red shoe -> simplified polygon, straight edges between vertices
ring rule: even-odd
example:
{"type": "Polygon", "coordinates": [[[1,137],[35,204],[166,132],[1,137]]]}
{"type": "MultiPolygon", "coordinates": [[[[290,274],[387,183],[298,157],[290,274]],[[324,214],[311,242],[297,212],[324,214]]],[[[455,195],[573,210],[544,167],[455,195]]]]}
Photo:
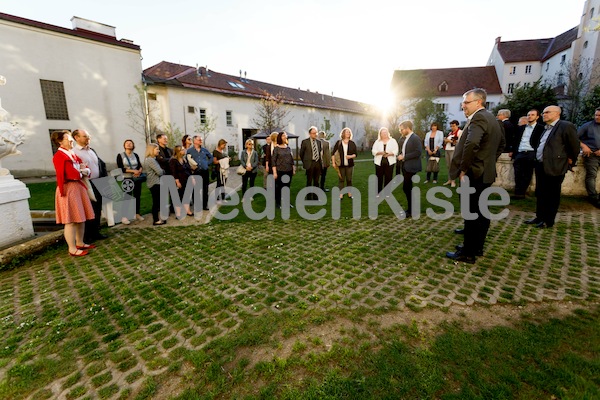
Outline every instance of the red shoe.
{"type": "Polygon", "coordinates": [[[77,246],[76,245],[77,249],[84,250],[95,249],[96,247],[95,245],[91,244],[85,244],[81,246],[77,246]]]}
{"type": "Polygon", "coordinates": [[[87,250],[83,250],[79,249],[74,253],[69,252],[70,256],[77,257],[79,257],[84,256],[88,254],[88,252],[87,250]]]}

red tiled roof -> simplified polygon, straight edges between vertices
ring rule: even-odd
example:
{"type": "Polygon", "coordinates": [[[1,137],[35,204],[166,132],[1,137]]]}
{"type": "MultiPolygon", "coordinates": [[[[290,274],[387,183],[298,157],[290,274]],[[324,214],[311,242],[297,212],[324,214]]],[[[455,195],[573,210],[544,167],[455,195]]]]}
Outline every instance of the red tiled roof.
{"type": "Polygon", "coordinates": [[[127,41],[119,40],[113,37],[90,31],[81,29],[77,30],[70,29],[49,24],[7,14],[0,13],[0,20],[10,21],[11,22],[34,27],[50,31],[57,32],[69,35],[87,39],[104,43],[136,50],[140,50],[140,46],[127,41]]]}
{"type": "Polygon", "coordinates": [[[566,50],[571,47],[572,42],[576,40],[578,32],[578,27],[576,26],[553,39],[541,61],[544,61],[555,55],[560,52],[566,50]]]}
{"type": "Polygon", "coordinates": [[[405,98],[417,97],[428,94],[435,97],[448,96],[462,96],[465,92],[474,88],[482,88],[486,90],[488,94],[501,94],[502,92],[494,66],[486,66],[484,67],[475,67],[436,69],[406,70],[396,70],[393,76],[391,85],[397,94],[405,98]],[[446,92],[440,89],[444,82],[447,86],[446,92]]]}
{"type": "Polygon", "coordinates": [[[571,44],[577,37],[578,27],[575,27],[554,38],[549,38],[528,40],[512,41],[507,41],[498,43],[498,50],[505,63],[523,62],[530,61],[543,61],[560,52],[569,48],[571,44]]]}
{"type": "Polygon", "coordinates": [[[368,114],[371,107],[366,104],[319,93],[290,88],[220,73],[201,67],[197,69],[193,67],[163,61],[143,71],[143,75],[146,82],[161,84],[179,86],[186,88],[247,97],[262,98],[269,96],[280,96],[286,104],[290,104],[343,111],[364,114],[368,114]]]}

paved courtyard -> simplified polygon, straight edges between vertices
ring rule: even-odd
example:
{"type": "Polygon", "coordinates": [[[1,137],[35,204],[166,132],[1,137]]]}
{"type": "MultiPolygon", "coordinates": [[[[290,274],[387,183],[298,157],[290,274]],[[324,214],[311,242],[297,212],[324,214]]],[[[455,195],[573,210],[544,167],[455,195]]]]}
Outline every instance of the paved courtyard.
{"type": "Polygon", "coordinates": [[[562,212],[554,229],[540,230],[522,223],[531,215],[513,211],[507,219],[492,223],[484,256],[474,265],[452,262],[443,255],[462,239],[451,231],[462,223],[458,216],[444,222],[427,219],[399,221],[390,215],[373,220],[263,221],[244,223],[200,224],[191,220],[181,226],[150,227],[135,225],[111,230],[110,238],[102,242],[88,257],[70,258],[64,248],[54,249],[12,270],[0,272],[0,381],[20,383],[28,387],[0,387],[0,395],[67,398],[126,398],[145,389],[149,377],[168,374],[173,363],[181,360],[186,350],[201,349],[215,339],[233,332],[249,319],[262,314],[299,312],[332,313],[357,310],[372,315],[393,312],[412,313],[424,308],[446,309],[455,306],[507,304],[521,305],[559,300],[597,302],[600,295],[600,227],[597,212],[562,212]]]}

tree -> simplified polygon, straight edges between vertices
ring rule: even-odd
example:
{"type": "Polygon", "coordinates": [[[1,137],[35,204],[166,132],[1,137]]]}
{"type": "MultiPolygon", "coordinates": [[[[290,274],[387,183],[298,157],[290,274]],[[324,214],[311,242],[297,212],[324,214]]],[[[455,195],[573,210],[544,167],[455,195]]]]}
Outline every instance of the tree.
{"type": "Polygon", "coordinates": [[[494,109],[495,114],[499,109],[507,109],[511,110],[511,122],[516,124],[520,116],[525,116],[530,109],[537,109],[541,113],[544,108],[548,106],[557,104],[557,97],[555,92],[550,85],[541,82],[541,78],[529,87],[517,85],[512,94],[506,96],[505,101],[497,105],[494,109]]]}
{"type": "Polygon", "coordinates": [[[563,88],[566,100],[562,102],[563,114],[564,118],[577,124],[583,100],[587,93],[591,82],[597,81],[600,76],[600,71],[593,59],[580,57],[572,61],[566,62],[556,76],[553,83],[556,87],[563,88]]]}
{"type": "Polygon", "coordinates": [[[594,116],[596,108],[600,107],[600,86],[596,86],[591,90],[589,91],[583,99],[576,120],[576,125],[579,126],[586,122],[591,120],[594,116]]]}
{"type": "Polygon", "coordinates": [[[159,119],[158,115],[160,114],[158,105],[153,101],[149,101],[148,102],[146,88],[135,84],[135,93],[131,93],[128,95],[129,99],[129,109],[125,112],[129,120],[129,127],[139,134],[144,137],[146,143],[150,143],[155,137],[158,132],[157,123],[159,119]]]}
{"type": "Polygon", "coordinates": [[[214,117],[210,114],[206,114],[202,117],[199,113],[194,121],[194,132],[203,137],[203,144],[206,144],[208,136],[216,129],[216,122],[219,117],[214,117]]]}
{"type": "Polygon", "coordinates": [[[183,136],[183,131],[174,123],[168,122],[170,123],[163,123],[164,129],[158,132],[161,133],[166,134],[168,139],[167,146],[172,148],[176,145],[181,145],[181,140],[183,136]]]}
{"type": "Polygon", "coordinates": [[[422,139],[429,130],[432,123],[436,122],[441,129],[446,125],[448,118],[443,109],[439,104],[434,103],[430,97],[425,97],[417,101],[414,107],[414,130],[422,139]]]}
{"type": "Polygon", "coordinates": [[[322,124],[321,125],[321,129],[319,129],[325,133],[325,137],[324,139],[328,141],[334,136],[334,133],[330,132],[331,128],[331,124],[330,120],[324,117],[323,118],[324,120],[322,124]]]}
{"type": "Polygon", "coordinates": [[[275,96],[265,93],[263,98],[261,98],[260,102],[256,107],[256,117],[252,119],[255,129],[269,134],[274,131],[280,129],[284,129],[289,121],[285,121],[289,114],[289,111],[283,102],[283,97],[279,94],[275,96]]]}

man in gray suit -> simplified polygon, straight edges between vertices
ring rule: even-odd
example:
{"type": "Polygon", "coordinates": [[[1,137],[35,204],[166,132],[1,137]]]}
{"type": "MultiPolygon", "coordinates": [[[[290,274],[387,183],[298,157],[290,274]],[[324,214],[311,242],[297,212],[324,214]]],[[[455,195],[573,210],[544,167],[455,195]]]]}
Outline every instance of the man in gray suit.
{"type": "Polygon", "coordinates": [[[535,143],[536,155],[536,164],[535,168],[536,180],[536,217],[524,222],[528,224],[533,224],[539,228],[551,228],[554,224],[560,202],[561,188],[566,172],[573,167],[578,157],[580,145],[575,125],[567,121],[560,120],[561,108],[554,105],[545,108],[542,114],[542,118],[546,125],[545,130],[538,143],[535,143]]]}
{"type": "MultiPolygon", "coordinates": [[[[299,156],[303,163],[303,166],[306,172],[307,180],[306,187],[313,186],[318,187],[320,183],[322,148],[322,142],[317,137],[317,133],[318,131],[316,127],[312,126],[309,130],[309,138],[304,139],[301,143],[299,156]]],[[[308,200],[312,200],[316,199],[316,195],[308,194],[308,200]]]]}
{"type": "Polygon", "coordinates": [[[407,120],[400,123],[399,130],[404,140],[402,142],[400,146],[400,153],[397,158],[400,165],[399,170],[401,171],[404,178],[403,185],[403,190],[407,200],[406,218],[412,218],[412,202],[411,193],[413,185],[412,178],[413,176],[422,170],[421,158],[422,150],[421,141],[419,137],[413,133],[413,123],[407,120]]]}
{"type": "Polygon", "coordinates": [[[460,178],[461,186],[465,184],[465,177],[469,177],[469,186],[475,189],[475,193],[469,194],[469,212],[477,215],[477,219],[464,221],[464,244],[457,246],[457,252],[447,252],[446,255],[453,260],[474,263],[477,255],[482,254],[485,241],[490,224],[490,220],[483,215],[479,207],[480,194],[496,180],[496,161],[504,149],[505,141],[501,126],[492,113],[485,109],[487,94],[484,89],[477,88],[466,92],[463,96],[462,108],[468,120],[456,150],[452,162],[451,175],[456,175],[460,178]]]}
{"type": "Polygon", "coordinates": [[[327,170],[331,163],[331,153],[330,146],[329,142],[325,139],[326,133],[320,130],[318,137],[321,142],[322,146],[322,167],[320,179],[320,187],[324,192],[329,192],[329,189],[325,188],[325,182],[326,178],[327,170]]]}

